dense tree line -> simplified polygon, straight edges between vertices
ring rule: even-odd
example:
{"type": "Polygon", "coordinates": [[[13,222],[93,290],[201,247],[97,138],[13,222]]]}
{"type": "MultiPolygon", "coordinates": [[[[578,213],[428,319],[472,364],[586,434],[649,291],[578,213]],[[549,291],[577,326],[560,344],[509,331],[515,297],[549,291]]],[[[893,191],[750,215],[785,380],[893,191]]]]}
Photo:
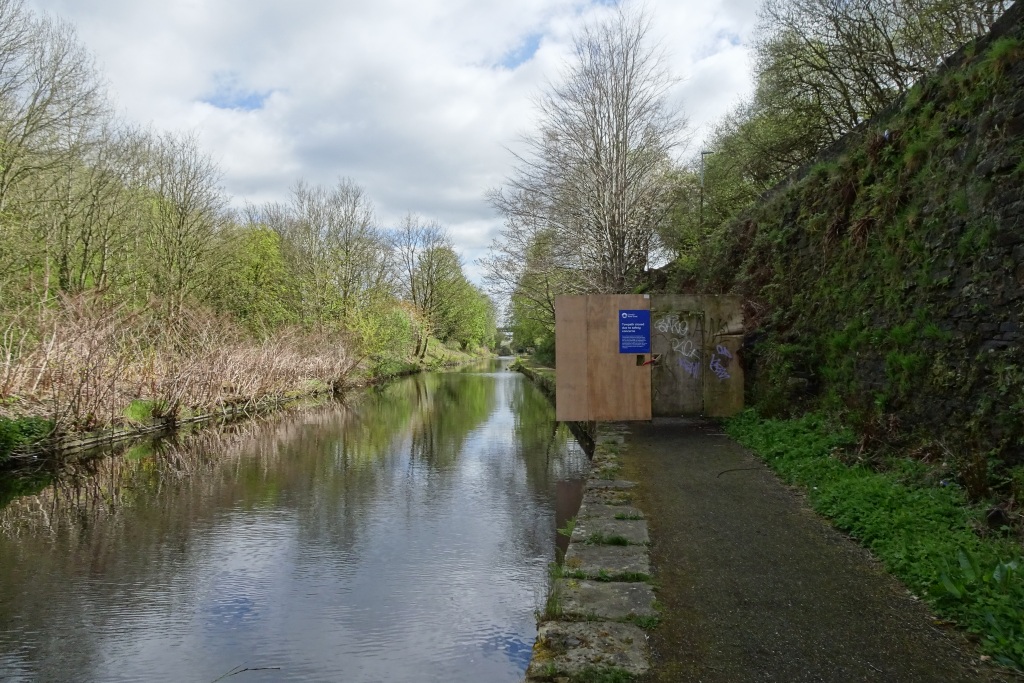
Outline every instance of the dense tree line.
{"type": "Polygon", "coordinates": [[[677,201],[667,237],[685,263],[696,251],[696,246],[713,230],[816,155],[822,149],[881,112],[965,43],[985,33],[1011,3],[1004,0],[765,0],[754,45],[754,94],[718,121],[700,156],[677,174],[677,201]]]}
{"type": "MultiPolygon", "coordinates": [[[[191,134],[143,130],[118,120],[91,58],[68,23],[30,11],[21,0],[0,1],[0,399],[57,393],[53,383],[68,377],[70,371],[28,370],[26,363],[51,367],[64,340],[54,331],[62,325],[94,318],[91,330],[104,330],[103,320],[117,320],[118,335],[104,337],[109,344],[123,346],[127,334],[134,344],[181,352],[197,340],[216,337],[200,328],[219,329],[222,337],[258,345],[270,339],[314,339],[342,350],[347,359],[335,367],[352,368],[361,362],[372,372],[385,371],[397,362],[424,356],[429,336],[467,349],[494,344],[495,314],[489,298],[467,280],[445,228],[412,215],[391,229],[382,225],[365,190],[346,178],[329,188],[296,182],[287,201],[235,210],[222,187],[219,169],[191,134]],[[188,340],[173,336],[189,329],[188,340]]],[[[91,346],[81,360],[98,357],[91,346]]]]}

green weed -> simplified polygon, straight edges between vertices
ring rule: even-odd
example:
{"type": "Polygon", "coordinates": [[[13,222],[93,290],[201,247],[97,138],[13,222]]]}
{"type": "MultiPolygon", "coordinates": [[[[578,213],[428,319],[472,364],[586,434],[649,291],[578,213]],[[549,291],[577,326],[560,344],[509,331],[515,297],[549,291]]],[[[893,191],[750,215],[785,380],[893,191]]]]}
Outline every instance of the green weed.
{"type": "Polygon", "coordinates": [[[614,519],[619,520],[629,520],[633,521],[645,519],[642,514],[630,513],[617,513],[614,515],[614,519]]]}
{"type": "Polygon", "coordinates": [[[632,616],[627,619],[628,622],[632,623],[641,628],[646,629],[653,629],[659,625],[661,618],[659,615],[653,615],[651,616],[632,616]]]}
{"type": "Polygon", "coordinates": [[[132,401],[124,411],[124,416],[134,423],[144,423],[161,416],[165,414],[167,410],[167,405],[165,401],[157,400],[147,400],[137,399],[132,401]]]}
{"type": "Polygon", "coordinates": [[[992,43],[985,56],[984,64],[990,68],[997,77],[1009,66],[1024,56],[1024,44],[1021,40],[1010,37],[1002,37],[992,43]]]}
{"type": "Polygon", "coordinates": [[[628,539],[621,535],[615,534],[605,534],[601,532],[594,532],[588,536],[585,542],[592,545],[602,545],[625,546],[629,545],[628,539]]]}
{"type": "Polygon", "coordinates": [[[794,420],[763,420],[750,410],[729,421],[726,428],[732,436],[761,455],[785,481],[805,488],[812,507],[874,552],[884,565],[916,594],[928,598],[938,614],[981,636],[982,647],[1004,665],[1024,669],[1024,558],[1012,540],[994,536],[980,538],[977,531],[985,509],[969,503],[965,492],[952,481],[942,480],[936,487],[918,484],[926,478],[918,476],[909,484],[903,467],[884,473],[846,465],[833,454],[853,446],[854,434],[813,413],[794,420]]]}
{"type": "Polygon", "coordinates": [[[557,529],[558,534],[568,538],[571,538],[577,522],[577,520],[574,516],[566,521],[563,527],[557,529]]]}
{"type": "Polygon", "coordinates": [[[54,422],[45,419],[32,417],[25,417],[16,419],[0,418],[0,464],[8,460],[14,452],[35,446],[51,435],[54,429],[54,422]]]}

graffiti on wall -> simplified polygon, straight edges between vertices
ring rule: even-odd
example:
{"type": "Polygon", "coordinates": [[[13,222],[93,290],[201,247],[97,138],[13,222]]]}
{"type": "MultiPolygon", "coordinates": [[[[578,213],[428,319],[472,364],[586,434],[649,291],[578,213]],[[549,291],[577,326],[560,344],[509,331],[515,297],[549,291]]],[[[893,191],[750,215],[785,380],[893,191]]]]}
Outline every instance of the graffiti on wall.
{"type": "Polygon", "coordinates": [[[731,376],[726,367],[733,356],[729,350],[724,345],[718,345],[713,354],[708,368],[717,376],[720,381],[729,380],[731,376]]]}
{"type": "MultiPolygon", "coordinates": [[[[677,362],[688,377],[694,380],[699,379],[703,365],[701,357],[702,335],[699,325],[692,325],[689,319],[677,313],[662,315],[655,323],[655,329],[667,338],[670,346],[677,357],[677,362]]],[[[717,344],[712,353],[707,368],[721,381],[732,379],[728,367],[734,356],[723,344],[717,344]]],[[[728,319],[711,319],[708,328],[709,338],[713,340],[732,333],[728,319]]]]}
{"type": "Polygon", "coordinates": [[[655,329],[666,337],[673,352],[677,357],[677,363],[691,379],[699,379],[702,366],[700,348],[700,339],[694,339],[700,336],[700,330],[698,325],[692,325],[688,317],[682,317],[677,313],[670,313],[660,317],[655,324],[655,329]]]}

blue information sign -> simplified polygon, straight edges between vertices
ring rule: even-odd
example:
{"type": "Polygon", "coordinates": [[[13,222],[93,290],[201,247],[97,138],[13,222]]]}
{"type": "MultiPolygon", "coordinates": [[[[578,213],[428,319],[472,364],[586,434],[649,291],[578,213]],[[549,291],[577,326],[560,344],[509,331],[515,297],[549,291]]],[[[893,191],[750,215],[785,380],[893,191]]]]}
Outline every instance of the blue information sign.
{"type": "Polygon", "coordinates": [[[651,327],[649,310],[619,310],[619,353],[647,354],[651,352],[651,327]]]}

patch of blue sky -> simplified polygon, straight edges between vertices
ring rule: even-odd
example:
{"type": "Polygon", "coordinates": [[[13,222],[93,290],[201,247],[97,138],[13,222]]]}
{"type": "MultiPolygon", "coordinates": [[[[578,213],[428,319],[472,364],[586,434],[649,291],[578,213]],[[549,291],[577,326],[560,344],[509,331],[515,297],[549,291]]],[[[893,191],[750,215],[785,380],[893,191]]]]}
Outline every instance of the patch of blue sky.
{"type": "Polygon", "coordinates": [[[720,41],[726,42],[733,46],[737,46],[741,44],[741,39],[738,33],[727,31],[720,31],[716,34],[716,38],[720,41]]]}
{"type": "Polygon", "coordinates": [[[742,46],[742,40],[740,35],[732,31],[720,30],[715,33],[711,38],[702,44],[701,49],[698,50],[695,56],[698,60],[703,60],[735,47],[742,46]]]}
{"type": "Polygon", "coordinates": [[[214,85],[212,94],[201,100],[204,102],[221,109],[252,111],[261,109],[271,93],[254,91],[244,88],[240,83],[240,77],[238,73],[230,70],[217,72],[213,76],[214,85]]]}
{"type": "Polygon", "coordinates": [[[269,96],[270,92],[248,92],[233,90],[219,90],[201,101],[221,109],[228,109],[250,111],[261,109],[269,96]]]}
{"type": "Polygon", "coordinates": [[[510,69],[514,69],[531,59],[539,49],[543,34],[539,33],[531,33],[513,50],[507,53],[502,59],[500,63],[503,67],[510,69]]]}

